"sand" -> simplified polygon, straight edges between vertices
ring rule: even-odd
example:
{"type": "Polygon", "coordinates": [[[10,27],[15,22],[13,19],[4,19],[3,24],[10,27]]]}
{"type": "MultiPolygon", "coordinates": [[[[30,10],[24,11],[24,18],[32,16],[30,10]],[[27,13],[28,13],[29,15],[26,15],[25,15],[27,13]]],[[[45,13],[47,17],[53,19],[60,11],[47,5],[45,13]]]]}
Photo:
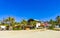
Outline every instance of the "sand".
{"type": "Polygon", "coordinates": [[[0,31],[0,38],[60,38],[60,31],[54,31],[50,30],[42,31],[30,30],[21,30],[19,31],[0,31]]]}

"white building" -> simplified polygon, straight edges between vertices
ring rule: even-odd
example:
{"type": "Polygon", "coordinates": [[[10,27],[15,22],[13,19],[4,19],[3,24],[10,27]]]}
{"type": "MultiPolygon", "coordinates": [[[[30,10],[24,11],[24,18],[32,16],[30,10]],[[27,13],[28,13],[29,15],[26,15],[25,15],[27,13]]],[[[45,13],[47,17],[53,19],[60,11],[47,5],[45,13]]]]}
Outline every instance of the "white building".
{"type": "Polygon", "coordinates": [[[39,28],[41,24],[40,23],[36,23],[36,28],[39,28]]]}

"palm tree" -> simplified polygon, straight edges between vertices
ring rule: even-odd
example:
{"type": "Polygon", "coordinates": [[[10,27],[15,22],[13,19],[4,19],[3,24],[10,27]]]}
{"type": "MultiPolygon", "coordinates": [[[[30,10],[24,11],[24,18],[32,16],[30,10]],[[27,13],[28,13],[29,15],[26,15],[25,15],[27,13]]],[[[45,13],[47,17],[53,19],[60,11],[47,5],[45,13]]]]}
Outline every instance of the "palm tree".
{"type": "Polygon", "coordinates": [[[26,26],[27,25],[27,21],[26,20],[22,20],[21,23],[22,24],[26,26]]]}
{"type": "Polygon", "coordinates": [[[15,19],[11,17],[8,17],[6,20],[6,22],[10,24],[11,25],[13,25],[15,23],[15,19]]]}
{"type": "Polygon", "coordinates": [[[57,22],[51,19],[49,22],[51,24],[50,29],[53,29],[55,27],[56,23],[57,22]]]}
{"type": "Polygon", "coordinates": [[[27,25],[27,21],[23,19],[21,22],[22,29],[26,29],[25,28],[27,25]]]}
{"type": "Polygon", "coordinates": [[[58,24],[60,28],[60,16],[58,16],[57,15],[56,20],[57,26],[58,24]]]}
{"type": "Polygon", "coordinates": [[[9,27],[13,28],[15,24],[15,19],[11,17],[7,17],[9,18],[5,19],[6,24],[8,24],[8,25],[7,28],[9,29],[11,28],[8,28],[9,27]]]}
{"type": "Polygon", "coordinates": [[[57,16],[56,19],[57,24],[59,25],[60,23],[60,16],[57,16]]]}

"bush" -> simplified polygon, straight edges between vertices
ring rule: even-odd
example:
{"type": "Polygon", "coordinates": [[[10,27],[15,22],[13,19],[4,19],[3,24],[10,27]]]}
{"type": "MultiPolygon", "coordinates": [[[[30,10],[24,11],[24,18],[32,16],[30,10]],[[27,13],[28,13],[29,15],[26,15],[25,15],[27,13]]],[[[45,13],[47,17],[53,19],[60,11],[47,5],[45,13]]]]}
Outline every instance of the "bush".
{"type": "Polygon", "coordinates": [[[54,26],[48,26],[50,27],[48,28],[53,30],[54,28],[54,26]]]}

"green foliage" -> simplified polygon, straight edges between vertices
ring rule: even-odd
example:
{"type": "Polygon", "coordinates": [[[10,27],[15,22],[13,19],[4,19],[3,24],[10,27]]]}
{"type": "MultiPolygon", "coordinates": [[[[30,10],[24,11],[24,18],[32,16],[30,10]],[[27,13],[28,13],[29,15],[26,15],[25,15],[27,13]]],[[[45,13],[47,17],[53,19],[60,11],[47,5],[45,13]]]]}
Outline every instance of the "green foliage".
{"type": "Polygon", "coordinates": [[[26,26],[27,25],[27,21],[26,20],[22,20],[21,23],[22,25],[26,26]]]}
{"type": "Polygon", "coordinates": [[[13,30],[22,30],[22,28],[13,28],[13,30]]]}
{"type": "MultiPolygon", "coordinates": [[[[24,18],[21,22],[15,22],[15,19],[11,17],[7,17],[9,18],[4,19],[2,23],[1,24],[1,25],[8,26],[9,26],[9,24],[13,27],[16,25],[19,26],[27,26],[28,24],[32,26],[35,26],[36,25],[36,21],[37,23],[38,21],[33,19],[28,19],[27,22],[24,18]],[[8,23],[8,22],[9,22],[10,23],[8,23]]],[[[54,25],[59,25],[60,23],[60,16],[58,16],[57,15],[56,20],[52,20],[52,18],[49,22],[50,25],[51,23],[51,26],[49,26],[49,29],[52,29],[56,26],[54,25]]],[[[21,28],[15,28],[12,30],[21,30],[23,28],[19,27],[21,28]]],[[[39,22],[40,22],[41,21],[39,21],[39,22]]]]}
{"type": "Polygon", "coordinates": [[[53,30],[54,29],[54,25],[50,26],[49,25],[49,29],[53,30]]]}
{"type": "Polygon", "coordinates": [[[57,16],[56,19],[57,24],[59,25],[60,23],[60,16],[57,16]]]}
{"type": "Polygon", "coordinates": [[[30,25],[35,26],[36,25],[36,21],[32,21],[31,20],[30,25]]]}

